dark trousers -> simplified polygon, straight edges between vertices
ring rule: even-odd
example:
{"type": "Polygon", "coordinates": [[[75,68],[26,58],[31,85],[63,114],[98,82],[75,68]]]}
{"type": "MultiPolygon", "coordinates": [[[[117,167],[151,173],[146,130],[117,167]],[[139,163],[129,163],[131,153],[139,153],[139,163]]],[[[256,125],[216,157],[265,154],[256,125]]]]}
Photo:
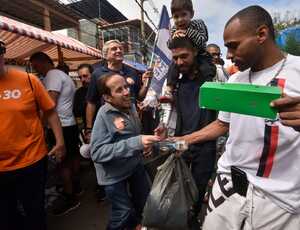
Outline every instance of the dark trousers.
{"type": "Polygon", "coordinates": [[[47,159],[46,157],[32,165],[21,169],[7,172],[0,172],[0,230],[46,230],[46,216],[44,204],[45,198],[44,191],[45,187],[46,175],[47,159]],[[18,203],[24,208],[24,213],[21,214],[17,207],[18,203]]]}
{"type": "Polygon", "coordinates": [[[194,206],[194,215],[192,216],[189,229],[193,230],[197,230],[200,229],[200,224],[198,220],[199,215],[202,207],[202,203],[205,195],[208,182],[212,175],[215,161],[215,157],[211,154],[212,157],[208,157],[208,158],[204,156],[199,153],[195,153],[197,154],[192,154],[184,157],[185,160],[188,166],[191,170],[192,175],[196,185],[198,189],[198,200],[194,206]]]}
{"type": "Polygon", "coordinates": [[[150,191],[150,182],[147,174],[143,165],[139,165],[135,170],[132,175],[128,178],[115,184],[105,186],[106,195],[110,201],[112,206],[111,215],[107,229],[108,230],[115,230],[134,229],[134,227],[141,223],[143,209],[148,195],[150,191]]]}
{"type": "Polygon", "coordinates": [[[208,153],[209,154],[205,153],[206,157],[202,152],[194,153],[190,155],[184,156],[184,158],[188,166],[191,170],[192,175],[198,189],[199,193],[199,199],[194,208],[195,208],[195,214],[197,215],[200,213],[202,205],[203,200],[205,195],[208,182],[212,175],[214,171],[214,167],[216,158],[214,153],[216,151],[213,149],[214,150],[208,153]]]}

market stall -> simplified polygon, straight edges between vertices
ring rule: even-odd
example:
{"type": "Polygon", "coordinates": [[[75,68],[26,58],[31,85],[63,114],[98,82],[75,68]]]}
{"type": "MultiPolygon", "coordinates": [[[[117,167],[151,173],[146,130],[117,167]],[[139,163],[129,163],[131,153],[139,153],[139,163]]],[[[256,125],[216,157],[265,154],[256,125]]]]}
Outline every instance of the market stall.
{"type": "Polygon", "coordinates": [[[77,40],[63,35],[43,30],[27,24],[2,16],[0,16],[0,38],[6,43],[7,51],[5,57],[7,60],[14,61],[18,63],[26,63],[32,54],[39,51],[44,52],[51,57],[52,60],[57,63],[63,61],[69,65],[71,69],[76,69],[77,64],[84,62],[88,62],[92,63],[100,60],[102,55],[100,51],[92,47],[88,46],[77,40]]]}

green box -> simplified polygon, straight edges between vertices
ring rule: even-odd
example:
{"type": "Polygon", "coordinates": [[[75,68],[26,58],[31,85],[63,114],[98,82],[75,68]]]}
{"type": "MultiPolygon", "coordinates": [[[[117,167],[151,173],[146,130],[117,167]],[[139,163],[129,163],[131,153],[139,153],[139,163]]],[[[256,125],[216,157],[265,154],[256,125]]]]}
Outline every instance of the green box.
{"type": "Polygon", "coordinates": [[[199,106],[205,108],[216,110],[236,113],[256,116],[266,118],[275,119],[278,111],[270,106],[270,102],[276,99],[280,98],[282,93],[280,87],[265,86],[261,86],[249,84],[222,83],[210,82],[206,82],[200,87],[199,98],[199,106]]]}

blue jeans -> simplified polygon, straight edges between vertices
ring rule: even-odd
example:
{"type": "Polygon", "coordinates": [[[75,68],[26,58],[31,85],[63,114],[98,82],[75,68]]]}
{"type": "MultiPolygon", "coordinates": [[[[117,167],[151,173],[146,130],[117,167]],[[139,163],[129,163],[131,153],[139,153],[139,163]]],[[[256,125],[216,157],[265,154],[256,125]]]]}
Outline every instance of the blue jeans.
{"type": "Polygon", "coordinates": [[[130,177],[126,178],[126,179],[115,184],[105,186],[106,197],[107,196],[111,203],[111,216],[106,230],[115,230],[134,229],[134,227],[141,223],[143,209],[147,198],[150,191],[150,183],[149,178],[145,170],[144,166],[140,163],[130,177]]]}

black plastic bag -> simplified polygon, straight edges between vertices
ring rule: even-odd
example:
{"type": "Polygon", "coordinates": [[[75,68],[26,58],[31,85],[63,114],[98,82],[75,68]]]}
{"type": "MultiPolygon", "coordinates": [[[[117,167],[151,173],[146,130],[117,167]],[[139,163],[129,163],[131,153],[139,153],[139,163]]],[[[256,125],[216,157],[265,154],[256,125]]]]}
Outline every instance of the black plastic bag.
{"type": "Polygon", "coordinates": [[[168,158],[163,165],[159,167],[153,183],[152,188],[144,208],[143,217],[143,226],[162,229],[189,229],[193,217],[193,207],[198,199],[198,191],[195,183],[192,177],[191,173],[183,159],[175,157],[173,153],[168,158]]]}

